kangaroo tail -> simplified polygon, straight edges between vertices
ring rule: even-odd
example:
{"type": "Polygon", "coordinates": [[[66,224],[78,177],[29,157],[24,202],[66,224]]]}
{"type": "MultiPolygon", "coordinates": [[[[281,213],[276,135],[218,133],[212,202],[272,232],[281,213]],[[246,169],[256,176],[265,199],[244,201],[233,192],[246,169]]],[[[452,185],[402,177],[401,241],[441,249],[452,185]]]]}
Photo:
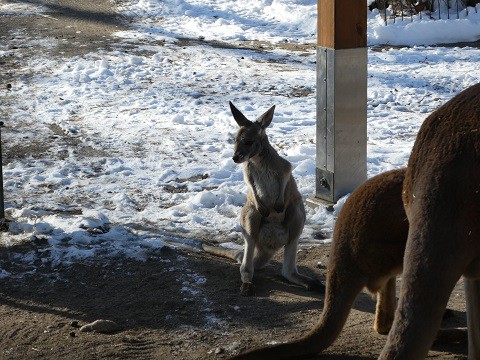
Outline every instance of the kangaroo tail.
{"type": "Polygon", "coordinates": [[[230,249],[226,248],[222,248],[217,246],[213,246],[202,243],[202,247],[205,252],[211,254],[222,257],[234,260],[238,262],[239,263],[241,263],[243,256],[243,250],[230,249]]]}
{"type": "Polygon", "coordinates": [[[358,272],[332,269],[327,276],[327,282],[325,304],[320,320],[308,334],[299,339],[292,342],[263,347],[251,350],[233,357],[232,360],[257,360],[290,359],[300,359],[314,355],[319,353],[330,346],[337,338],[344,326],[355,299],[367,282],[365,277],[358,272]]]}

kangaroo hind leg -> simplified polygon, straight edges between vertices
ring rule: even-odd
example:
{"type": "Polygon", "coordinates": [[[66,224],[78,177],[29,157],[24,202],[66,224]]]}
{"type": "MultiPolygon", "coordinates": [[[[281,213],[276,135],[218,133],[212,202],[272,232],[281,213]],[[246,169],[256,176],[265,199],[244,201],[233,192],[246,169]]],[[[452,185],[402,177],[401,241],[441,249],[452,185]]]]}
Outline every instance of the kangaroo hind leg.
{"type": "Polygon", "coordinates": [[[263,268],[268,264],[275,253],[275,251],[263,248],[257,246],[255,250],[254,259],[253,258],[254,270],[258,270],[263,268]]]}
{"type": "Polygon", "coordinates": [[[285,245],[284,254],[284,260],[282,270],[282,274],[284,278],[293,283],[301,286],[309,290],[316,290],[325,291],[325,287],[320,280],[303,275],[298,272],[296,264],[297,245],[297,241],[292,241],[285,245]]]}
{"type": "Polygon", "coordinates": [[[400,298],[392,328],[389,333],[386,344],[379,359],[420,359],[426,357],[438,331],[449,297],[454,287],[464,270],[463,264],[465,260],[462,254],[462,249],[455,248],[455,241],[451,241],[455,235],[455,226],[445,226],[448,222],[443,220],[438,223],[429,223],[431,219],[409,217],[414,220],[411,222],[404,259],[404,269],[400,294],[400,298]]]}
{"type": "Polygon", "coordinates": [[[396,299],[395,295],[396,283],[396,278],[392,276],[387,282],[377,293],[377,301],[374,326],[375,331],[380,334],[385,335],[389,332],[391,328],[393,323],[396,306],[396,299]]]}

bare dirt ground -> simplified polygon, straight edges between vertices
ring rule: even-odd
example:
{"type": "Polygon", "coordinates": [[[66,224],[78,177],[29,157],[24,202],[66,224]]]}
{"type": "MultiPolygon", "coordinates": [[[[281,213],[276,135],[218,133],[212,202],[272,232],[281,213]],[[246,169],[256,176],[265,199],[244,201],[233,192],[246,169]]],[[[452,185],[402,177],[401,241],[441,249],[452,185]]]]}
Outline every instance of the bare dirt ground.
{"type": "MultiPolygon", "coordinates": [[[[286,284],[279,275],[281,264],[277,261],[256,276],[257,296],[245,298],[239,295],[239,266],[229,261],[200,254],[179,253],[165,249],[145,263],[122,259],[115,259],[54,268],[37,264],[38,271],[21,279],[4,279],[0,287],[0,315],[2,319],[0,330],[0,359],[27,359],[32,358],[57,359],[188,359],[223,358],[243,350],[266,342],[285,341],[304,333],[317,321],[323,305],[323,296],[286,284]],[[78,327],[97,319],[109,319],[118,323],[122,329],[112,334],[86,333],[79,331],[78,327]]],[[[368,294],[361,294],[339,339],[319,358],[332,359],[376,359],[384,344],[386,338],[373,331],[374,300],[368,294]]],[[[305,249],[299,253],[300,272],[325,278],[325,269],[316,268],[317,261],[328,264],[328,246],[305,249]]],[[[454,315],[445,321],[445,326],[466,326],[463,295],[461,286],[454,291],[450,305],[454,315]]],[[[458,344],[435,348],[430,354],[430,358],[449,359],[466,359],[466,344],[458,344]]],[[[34,245],[0,250],[0,258],[5,261],[34,245]]],[[[15,272],[16,266],[13,261],[7,271],[15,272]]]]}
{"type": "MultiPolygon", "coordinates": [[[[196,253],[178,252],[164,248],[144,263],[122,258],[84,262],[71,266],[54,266],[46,262],[33,262],[27,270],[15,262],[16,255],[42,248],[41,240],[7,248],[0,248],[0,261],[7,271],[14,274],[30,270],[30,275],[2,279],[0,283],[0,359],[188,359],[223,358],[248,348],[269,342],[286,341],[306,332],[318,319],[323,305],[323,296],[287,284],[279,277],[281,255],[255,278],[257,296],[246,298],[239,295],[240,280],[238,266],[230,261],[196,253]],[[107,319],[117,322],[121,328],[113,334],[79,332],[79,326],[97,319],[107,319]]],[[[107,49],[116,45],[112,32],[129,25],[115,13],[114,4],[104,0],[31,0],[25,2],[49,6],[49,12],[43,15],[13,16],[0,16],[1,33],[0,43],[15,51],[11,57],[1,59],[0,85],[2,92],[1,116],[8,117],[8,101],[16,101],[8,96],[7,84],[14,84],[16,78],[30,76],[24,62],[37,49],[21,45],[23,37],[61,39],[59,47],[47,50],[52,56],[65,57],[82,55],[100,48],[107,49]]],[[[373,331],[374,300],[367,294],[361,294],[339,339],[319,359],[376,359],[384,344],[386,338],[373,331]]],[[[329,246],[302,249],[298,255],[300,272],[325,278],[329,246]]],[[[4,163],[27,156],[44,157],[49,146],[45,139],[32,136],[28,145],[5,143],[4,163]]],[[[449,306],[453,315],[445,320],[444,326],[466,326],[463,286],[459,283],[453,293],[449,306]]],[[[449,359],[466,359],[467,345],[463,343],[433,348],[428,358],[449,359]]],[[[88,155],[88,149],[51,129],[46,129],[52,136],[49,141],[63,141],[88,155]]],[[[34,124],[20,123],[4,131],[30,132],[34,124]]],[[[244,45],[261,52],[273,45],[249,43],[244,45]]],[[[226,44],[211,44],[218,47],[226,44]]]]}

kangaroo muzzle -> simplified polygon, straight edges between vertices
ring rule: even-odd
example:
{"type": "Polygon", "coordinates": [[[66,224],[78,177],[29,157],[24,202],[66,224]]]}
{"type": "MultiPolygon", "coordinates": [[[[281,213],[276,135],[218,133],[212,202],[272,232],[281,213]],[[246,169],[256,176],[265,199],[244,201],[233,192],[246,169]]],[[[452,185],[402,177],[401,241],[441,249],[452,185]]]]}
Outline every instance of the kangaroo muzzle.
{"type": "Polygon", "coordinates": [[[234,157],[233,155],[232,160],[236,163],[241,163],[244,157],[243,155],[239,154],[234,154],[234,157]]]}

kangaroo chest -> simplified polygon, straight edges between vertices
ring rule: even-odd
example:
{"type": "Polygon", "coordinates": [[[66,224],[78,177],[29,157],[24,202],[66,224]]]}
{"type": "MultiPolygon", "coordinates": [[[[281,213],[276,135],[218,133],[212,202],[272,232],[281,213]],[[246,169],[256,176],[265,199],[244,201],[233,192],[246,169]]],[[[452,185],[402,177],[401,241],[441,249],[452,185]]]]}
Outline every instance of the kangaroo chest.
{"type": "Polygon", "coordinates": [[[280,179],[278,173],[268,168],[259,168],[252,166],[248,166],[245,170],[245,179],[251,190],[255,192],[258,197],[266,204],[273,205],[280,194],[280,179]]]}

